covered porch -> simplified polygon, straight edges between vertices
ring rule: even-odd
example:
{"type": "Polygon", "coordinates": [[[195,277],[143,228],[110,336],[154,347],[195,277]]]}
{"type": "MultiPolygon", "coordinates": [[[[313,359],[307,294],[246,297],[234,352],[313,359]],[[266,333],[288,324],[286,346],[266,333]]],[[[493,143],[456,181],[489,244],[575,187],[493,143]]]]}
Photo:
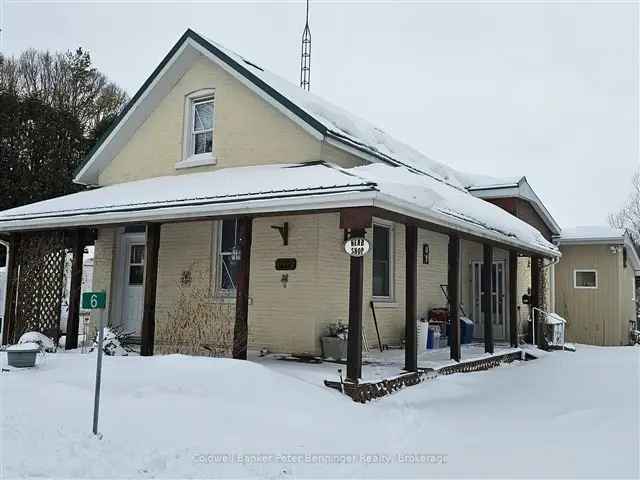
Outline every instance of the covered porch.
{"type": "MultiPolygon", "coordinates": [[[[395,352],[404,359],[398,370],[416,372],[421,368],[417,342],[417,322],[420,317],[419,305],[425,294],[418,282],[418,271],[425,263],[425,248],[418,243],[425,233],[441,235],[447,255],[442,257],[446,282],[428,286],[428,295],[441,295],[440,286],[446,290],[450,344],[446,354],[457,363],[465,358],[460,336],[463,242],[481,245],[483,270],[481,283],[483,351],[495,354],[492,296],[497,288],[493,257],[497,248],[508,253],[509,304],[504,306],[514,318],[517,257],[524,254],[538,260],[559,255],[533,228],[499,209],[440,179],[398,167],[379,165],[346,169],[320,162],[308,164],[234,168],[205,173],[156,178],[105,187],[0,213],[0,230],[11,245],[9,283],[2,343],[14,342],[32,315],[24,307],[34,300],[20,294],[21,251],[30,237],[57,234],[73,239],[74,253],[97,236],[98,243],[107,231],[139,236],[144,263],[131,256],[124,269],[112,257],[108,266],[96,259],[96,276],[104,275],[103,284],[108,291],[123,285],[125,272],[138,278],[142,301],[140,331],[142,355],[152,355],[157,348],[158,304],[163,302],[171,286],[165,277],[168,249],[162,246],[168,235],[188,237],[198,223],[235,220],[235,239],[229,253],[234,256],[234,295],[223,302],[232,314],[233,358],[246,359],[249,344],[260,345],[260,339],[278,326],[273,321],[295,325],[284,329],[293,337],[302,335],[316,346],[321,329],[343,308],[348,326],[348,343],[345,381],[356,384],[363,379],[363,315],[372,297],[366,257],[346,255],[341,244],[350,237],[372,240],[373,225],[380,220],[397,226],[399,242],[395,265],[396,292],[392,308],[403,310],[403,322],[397,343],[405,347],[395,352]],[[327,304],[335,305],[335,310],[325,310],[327,318],[304,318],[327,304]],[[264,315],[270,327],[250,332],[251,319],[259,323],[264,315]],[[274,289],[262,288],[278,279],[278,301],[274,303],[274,289]],[[311,235],[302,236],[306,224],[314,226],[311,235]],[[270,253],[266,247],[275,240],[277,244],[270,253]],[[307,311],[301,307],[311,301],[307,311]]],[[[79,308],[79,289],[73,287],[66,348],[77,346],[77,319],[79,308]]],[[[517,322],[510,322],[508,342],[514,347],[518,346],[517,322]]],[[[541,271],[532,268],[532,284],[539,284],[541,271]]],[[[182,260],[198,254],[192,250],[180,253],[182,260]]],[[[174,269],[181,281],[190,282],[182,270],[174,269]]],[[[107,316],[113,323],[117,318],[117,311],[112,308],[107,316]]],[[[74,256],[74,272],[78,272],[78,257],[74,256]]],[[[119,295],[111,291],[110,300],[119,295]]]]}

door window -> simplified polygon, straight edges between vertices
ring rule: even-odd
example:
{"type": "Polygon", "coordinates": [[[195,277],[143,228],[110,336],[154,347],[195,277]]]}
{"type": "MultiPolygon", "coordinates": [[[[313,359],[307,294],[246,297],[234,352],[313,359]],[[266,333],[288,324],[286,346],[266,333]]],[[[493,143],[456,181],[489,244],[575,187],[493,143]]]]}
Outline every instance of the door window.
{"type": "Polygon", "coordinates": [[[131,285],[142,285],[144,280],[144,263],[145,245],[131,245],[130,250],[128,284],[131,285]]]}

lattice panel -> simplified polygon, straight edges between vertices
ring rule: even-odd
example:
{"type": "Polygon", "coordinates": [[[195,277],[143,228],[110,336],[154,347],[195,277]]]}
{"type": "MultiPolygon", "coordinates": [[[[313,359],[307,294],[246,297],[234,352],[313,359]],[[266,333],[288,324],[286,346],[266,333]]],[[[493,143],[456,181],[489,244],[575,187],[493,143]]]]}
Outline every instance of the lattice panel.
{"type": "Polygon", "coordinates": [[[60,320],[64,269],[65,249],[63,232],[51,232],[39,233],[21,234],[18,249],[19,274],[17,280],[18,291],[14,335],[16,341],[25,331],[37,331],[49,334],[60,327],[60,320]]]}

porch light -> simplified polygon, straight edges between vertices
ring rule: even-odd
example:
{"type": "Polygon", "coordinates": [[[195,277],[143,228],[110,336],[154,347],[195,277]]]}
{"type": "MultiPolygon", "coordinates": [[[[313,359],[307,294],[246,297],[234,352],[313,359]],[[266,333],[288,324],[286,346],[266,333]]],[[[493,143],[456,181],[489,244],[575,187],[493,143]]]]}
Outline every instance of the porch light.
{"type": "Polygon", "coordinates": [[[239,262],[241,258],[241,250],[238,244],[234,245],[231,251],[231,260],[234,264],[235,263],[239,262]]]}

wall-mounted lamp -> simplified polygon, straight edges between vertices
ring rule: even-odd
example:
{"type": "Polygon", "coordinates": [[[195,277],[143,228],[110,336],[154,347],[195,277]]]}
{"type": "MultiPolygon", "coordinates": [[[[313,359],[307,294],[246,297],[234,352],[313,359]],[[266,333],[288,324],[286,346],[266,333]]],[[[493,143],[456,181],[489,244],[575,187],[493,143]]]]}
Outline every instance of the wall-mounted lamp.
{"type": "Polygon", "coordinates": [[[289,280],[288,274],[282,274],[281,279],[281,281],[283,288],[286,288],[288,283],[288,278],[289,280]]]}

